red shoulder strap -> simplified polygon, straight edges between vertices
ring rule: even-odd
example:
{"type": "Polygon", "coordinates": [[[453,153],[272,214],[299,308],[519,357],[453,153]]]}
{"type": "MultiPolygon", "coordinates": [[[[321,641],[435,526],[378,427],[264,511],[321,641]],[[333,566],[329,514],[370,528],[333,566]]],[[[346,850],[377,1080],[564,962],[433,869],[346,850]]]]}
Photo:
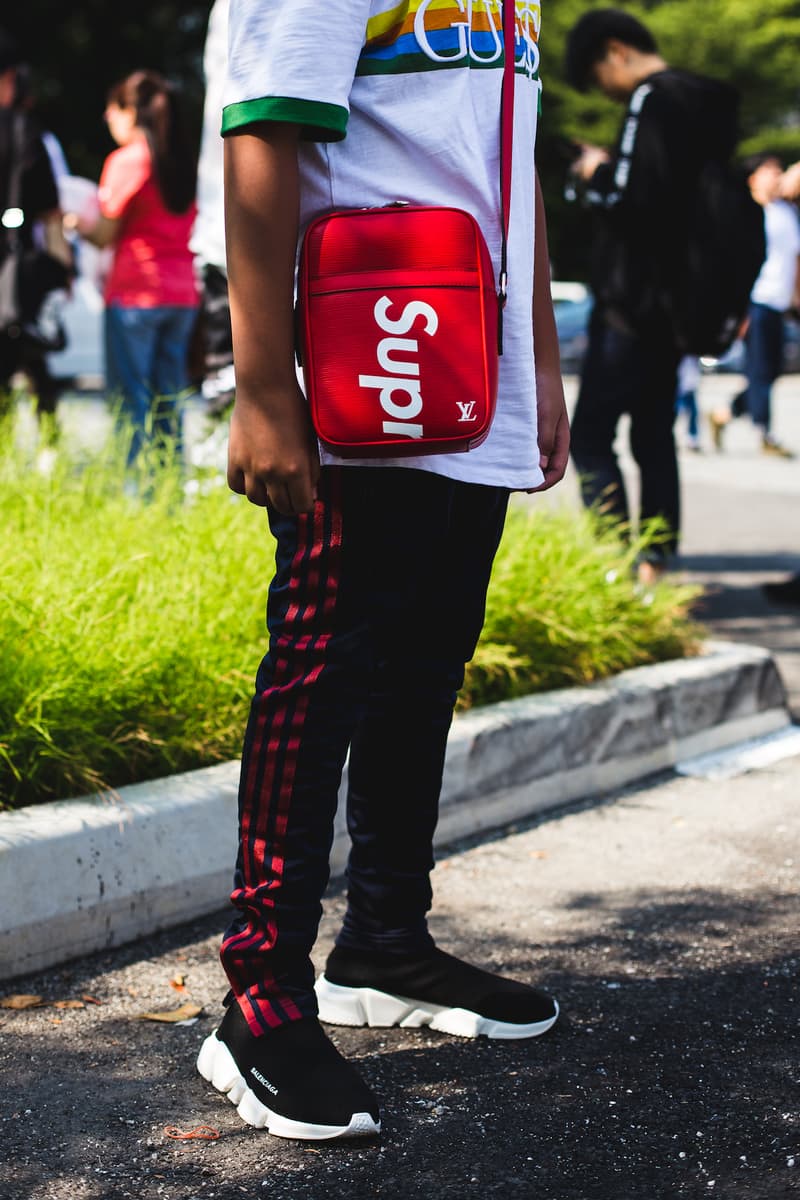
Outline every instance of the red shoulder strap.
{"type": "Polygon", "coordinates": [[[499,309],[498,348],[502,354],[502,312],[506,302],[508,282],[507,263],[507,245],[509,229],[511,194],[514,109],[516,21],[515,0],[504,0],[502,18],[503,28],[504,62],[501,96],[500,135],[500,168],[501,222],[501,253],[498,295],[499,309]]]}

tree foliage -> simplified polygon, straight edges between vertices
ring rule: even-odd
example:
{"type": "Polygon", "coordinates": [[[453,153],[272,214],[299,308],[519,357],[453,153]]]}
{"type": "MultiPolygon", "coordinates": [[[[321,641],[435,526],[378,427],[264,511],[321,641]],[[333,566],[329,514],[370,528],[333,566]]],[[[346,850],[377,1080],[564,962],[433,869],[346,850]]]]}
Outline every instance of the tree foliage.
{"type": "MultiPolygon", "coordinates": [[[[775,147],[800,158],[800,4],[795,0],[761,0],[756,10],[750,0],[658,0],[649,4],[618,4],[645,22],[657,38],[661,52],[670,64],[733,83],[740,92],[743,148],[746,152],[775,147]]],[[[543,124],[547,136],[554,126],[561,136],[587,140],[611,141],[619,121],[619,108],[595,95],[579,96],[566,86],[562,72],[563,53],[568,30],[591,6],[579,0],[562,0],[544,9],[542,48],[548,110],[543,124]]]]}

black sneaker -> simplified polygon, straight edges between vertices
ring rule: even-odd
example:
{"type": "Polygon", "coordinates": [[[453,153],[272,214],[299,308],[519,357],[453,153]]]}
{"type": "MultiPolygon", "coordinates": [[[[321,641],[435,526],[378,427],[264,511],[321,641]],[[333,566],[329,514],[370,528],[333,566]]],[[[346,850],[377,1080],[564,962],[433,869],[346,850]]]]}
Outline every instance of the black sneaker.
{"type": "Polygon", "coordinates": [[[415,1027],[423,1026],[456,1036],[511,1039],[536,1037],[551,1029],[559,1013],[557,1001],[527,985],[492,974],[465,963],[437,949],[411,958],[384,953],[356,952],[336,947],[328,958],[325,971],[315,984],[321,1020],[334,1024],[415,1027]]]}
{"type": "Polygon", "coordinates": [[[381,1132],[377,1101],[354,1067],[340,1055],[315,1018],[306,1018],[280,1026],[262,1037],[253,1036],[237,1003],[232,1001],[218,1029],[205,1039],[196,1064],[200,1074],[235,1105],[241,1119],[251,1125],[282,1137],[306,1140],[318,1140],[372,1136],[381,1132]]]}

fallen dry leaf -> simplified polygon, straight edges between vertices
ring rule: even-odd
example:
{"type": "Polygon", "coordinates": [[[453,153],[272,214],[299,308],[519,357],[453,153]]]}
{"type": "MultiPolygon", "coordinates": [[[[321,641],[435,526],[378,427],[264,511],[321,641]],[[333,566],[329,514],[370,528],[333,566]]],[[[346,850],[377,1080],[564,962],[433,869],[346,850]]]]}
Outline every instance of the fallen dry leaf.
{"type": "Polygon", "coordinates": [[[54,1001],[52,1006],[58,1009],[83,1009],[85,1006],[82,1000],[72,999],[54,1001]]]}
{"type": "Polygon", "coordinates": [[[181,973],[177,973],[170,981],[170,986],[177,991],[182,992],[186,990],[185,975],[181,973]]]}
{"type": "Polygon", "coordinates": [[[44,1002],[42,997],[37,995],[21,994],[16,994],[0,999],[0,1007],[16,1010],[21,1010],[41,1006],[44,1002]]]}
{"type": "Polygon", "coordinates": [[[168,1126],[164,1128],[164,1135],[168,1138],[182,1141],[196,1139],[214,1141],[220,1138],[220,1131],[213,1127],[205,1125],[200,1125],[188,1131],[183,1131],[174,1126],[168,1126]]]}
{"type": "Polygon", "coordinates": [[[82,1000],[87,1003],[100,1006],[103,1002],[88,994],[83,994],[81,997],[82,1000]]]}
{"type": "Polygon", "coordinates": [[[529,853],[529,857],[537,859],[546,859],[548,856],[548,852],[543,850],[536,850],[529,853]]]}
{"type": "Polygon", "coordinates": [[[194,1018],[200,1015],[203,1010],[201,1005],[186,1003],[175,1010],[163,1011],[153,1011],[137,1014],[137,1019],[148,1020],[166,1023],[176,1023],[194,1018]]]}

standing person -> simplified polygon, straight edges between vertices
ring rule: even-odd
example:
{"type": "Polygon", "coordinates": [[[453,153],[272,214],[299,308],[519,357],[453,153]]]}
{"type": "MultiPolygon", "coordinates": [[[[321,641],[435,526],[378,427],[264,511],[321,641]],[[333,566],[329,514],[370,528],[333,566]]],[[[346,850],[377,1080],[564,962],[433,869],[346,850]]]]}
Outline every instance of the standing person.
{"type": "MultiPolygon", "coordinates": [[[[59,398],[64,386],[64,382],[52,376],[47,353],[63,351],[67,343],[66,333],[62,319],[63,310],[69,296],[66,277],[62,288],[54,289],[49,295],[40,322],[48,336],[38,344],[29,342],[24,357],[24,368],[34,391],[40,438],[45,444],[37,462],[41,465],[52,461],[52,451],[46,443],[54,443],[58,437],[56,411],[59,398]]],[[[55,183],[60,197],[64,179],[69,176],[69,169],[63,149],[53,131],[38,129],[39,135],[47,153],[55,183]]],[[[15,96],[15,108],[35,116],[35,97],[32,91],[30,67],[26,62],[17,69],[15,96]]],[[[38,223],[33,239],[46,248],[48,235],[42,224],[38,223]]]]}
{"type": "Polygon", "coordinates": [[[689,216],[701,171],[711,157],[727,162],[737,141],[737,101],[734,91],[721,84],[668,67],[650,31],[629,13],[609,8],[587,12],[569,32],[565,71],[572,86],[584,92],[593,86],[627,108],[621,134],[613,154],[588,145],[573,166],[597,220],[591,274],[596,301],[572,429],[572,455],[580,475],[583,503],[600,505],[624,522],[630,515],[623,478],[613,447],[620,416],[630,413],[630,447],[641,476],[640,518],[662,517],[670,535],[639,568],[645,581],[656,579],[678,546],[680,527],[679,477],[673,429],[679,352],[673,315],[673,289],[687,255],[689,216]]]}
{"type": "MultiPolygon", "coordinates": [[[[52,257],[43,261],[52,264],[52,278],[46,281],[49,291],[67,286],[72,264],[72,255],[63,233],[57,185],[45,145],[32,116],[18,108],[19,80],[23,65],[22,51],[16,40],[0,28],[0,203],[4,217],[0,230],[0,264],[11,251],[8,230],[14,221],[23,250],[30,253],[39,236],[42,248],[52,257]],[[13,207],[8,199],[15,172],[19,179],[19,197],[13,207]]],[[[17,312],[10,328],[0,329],[0,391],[7,390],[14,375],[21,370],[30,377],[36,390],[37,415],[53,415],[57,396],[47,372],[43,344],[36,335],[35,324],[41,314],[32,310],[24,313],[17,312]]]]}
{"type": "MultiPolygon", "coordinates": [[[[786,579],[763,585],[763,591],[769,601],[776,604],[795,606],[800,606],[800,571],[786,579]]],[[[780,187],[780,194],[782,198],[796,202],[800,199],[800,161],[788,167],[782,177],[780,187]]]]}
{"type": "Polygon", "coordinates": [[[278,548],[268,604],[269,649],[260,667],[244,748],[240,789],[240,848],[232,900],[238,911],[220,953],[233,992],[221,1025],[205,1042],[198,1063],[202,1075],[237,1103],[243,1120],[291,1138],[331,1138],[379,1132],[378,1100],[326,1037],[317,1018],[347,1024],[430,1023],[471,1036],[529,1037],[549,1030],[559,1012],[554,1000],[525,983],[509,981],[455,959],[435,946],[425,919],[431,900],[432,846],[447,738],[457,691],[480,633],[490,572],[511,490],[544,490],[562,478],[568,454],[568,434],[552,304],[544,216],[533,160],[539,93],[538,25],[526,5],[517,20],[514,162],[509,257],[512,268],[496,418],[486,441],[470,453],[344,461],[318,449],[294,366],[293,288],[298,237],[317,212],[396,201],[464,207],[478,219],[498,269],[500,240],[499,141],[503,41],[499,3],[473,8],[470,28],[416,4],[399,16],[393,0],[295,0],[276,16],[269,5],[234,0],[231,6],[229,86],[224,114],[228,264],[237,384],[230,436],[229,484],[266,510],[278,548]],[[326,881],[338,787],[349,746],[348,824],[351,837],[347,914],[315,994],[311,959],[326,881]],[[324,51],[296,53],[311,29],[324,37],[324,51]]]}
{"type": "Polygon", "coordinates": [[[129,461],[136,459],[148,429],[153,438],[180,441],[179,397],[188,385],[187,360],[189,342],[196,317],[198,298],[189,239],[195,215],[195,153],[183,126],[176,88],[152,70],[138,70],[111,88],[104,116],[117,147],[104,164],[99,187],[100,217],[95,221],[70,213],[69,225],[97,247],[113,246],[113,263],[105,286],[105,340],[107,392],[121,397],[123,412],[134,427],[129,461]]]}
{"type": "Polygon", "coordinates": [[[202,394],[211,415],[224,413],[232,403],[234,392],[233,352],[225,248],[223,178],[223,143],[220,130],[227,65],[228,15],[231,0],[215,0],[210,14],[203,61],[206,86],[202,137],[197,177],[197,216],[189,245],[195,257],[202,286],[202,317],[204,352],[204,372],[202,394]]]}
{"type": "Polygon", "coordinates": [[[735,397],[729,410],[715,409],[708,415],[716,449],[721,449],[724,428],[732,418],[748,414],[761,434],[761,447],[764,454],[791,459],[795,455],[773,437],[771,430],[771,394],[773,385],[783,370],[785,313],[792,307],[800,304],[800,223],[795,205],[780,197],[787,186],[785,173],[778,156],[766,153],[749,157],[743,165],[753,197],[764,209],[767,256],[752,291],[745,335],[745,362],[746,388],[735,397]]]}

